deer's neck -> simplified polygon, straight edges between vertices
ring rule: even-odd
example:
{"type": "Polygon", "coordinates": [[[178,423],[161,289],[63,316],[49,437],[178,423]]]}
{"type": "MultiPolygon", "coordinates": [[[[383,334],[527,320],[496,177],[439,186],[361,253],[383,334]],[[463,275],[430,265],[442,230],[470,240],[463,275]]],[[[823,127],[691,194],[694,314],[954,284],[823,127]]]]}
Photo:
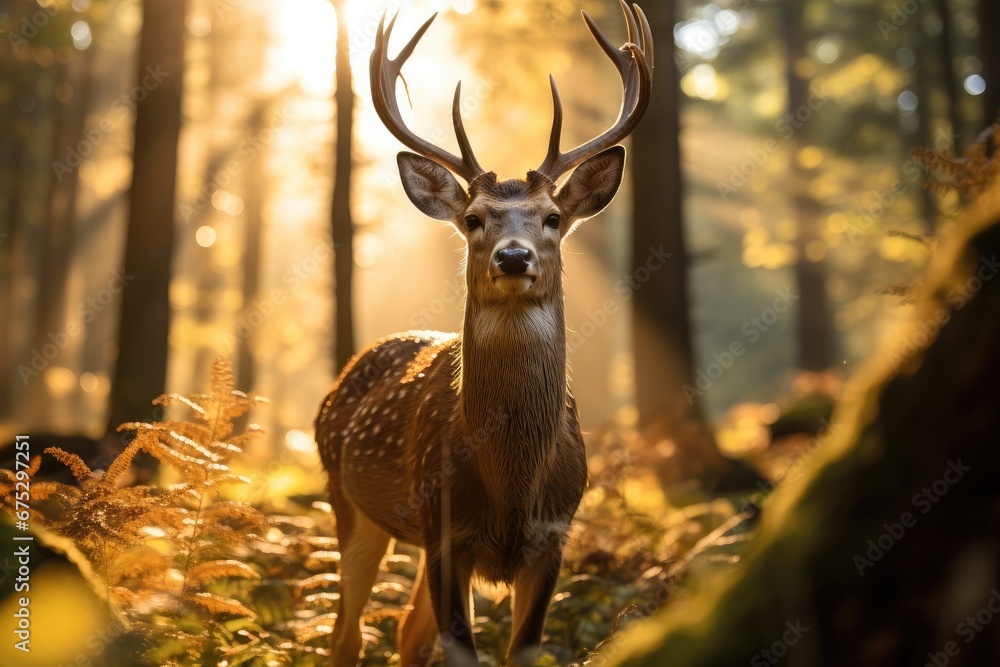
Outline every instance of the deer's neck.
{"type": "Polygon", "coordinates": [[[565,415],[567,396],[565,323],[562,294],[557,298],[543,302],[493,305],[467,301],[462,338],[461,382],[459,405],[466,434],[472,445],[474,459],[492,496],[499,502],[515,494],[533,494],[546,460],[556,444],[565,415]]]}

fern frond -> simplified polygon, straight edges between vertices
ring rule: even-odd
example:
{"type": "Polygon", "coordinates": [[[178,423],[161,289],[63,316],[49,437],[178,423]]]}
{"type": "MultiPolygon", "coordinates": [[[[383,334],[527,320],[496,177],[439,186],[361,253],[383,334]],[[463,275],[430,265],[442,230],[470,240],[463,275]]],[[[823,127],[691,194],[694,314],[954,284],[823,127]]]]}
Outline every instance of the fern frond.
{"type": "Polygon", "coordinates": [[[233,484],[241,484],[243,485],[252,483],[252,481],[249,477],[233,473],[231,474],[221,474],[215,477],[214,482],[216,486],[225,486],[233,484]]]}
{"type": "Polygon", "coordinates": [[[43,481],[41,482],[31,481],[31,496],[33,502],[40,502],[48,499],[58,492],[60,492],[68,488],[72,488],[57,482],[51,482],[43,481]]]}
{"type": "MultiPolygon", "coordinates": [[[[127,422],[118,429],[134,431],[136,436],[102,473],[95,474],[80,457],[54,448],[47,452],[68,467],[79,483],[71,486],[50,482],[33,483],[34,497],[52,497],[55,517],[51,523],[53,531],[73,541],[102,575],[107,599],[136,617],[136,633],[158,648],[148,653],[154,664],[215,664],[219,656],[233,656],[228,665],[264,657],[269,664],[281,664],[284,654],[263,640],[263,629],[254,627],[238,634],[232,621],[222,622],[216,616],[256,619],[256,613],[244,602],[229,595],[260,579],[260,574],[243,560],[259,535],[267,531],[267,518],[249,504],[216,499],[223,485],[250,482],[230,467],[244,456],[245,444],[261,431],[255,424],[237,433],[235,420],[263,401],[235,389],[232,369],[223,357],[214,362],[208,394],[163,394],[154,403],[182,407],[186,417],[153,423],[127,422]],[[163,489],[146,486],[118,487],[141,450],[178,471],[182,482],[163,489]],[[156,539],[156,549],[144,542],[156,539]]],[[[0,504],[10,478],[0,470],[0,504]]]]}
{"type": "Polygon", "coordinates": [[[997,187],[1000,176],[1000,115],[995,122],[981,133],[965,151],[961,157],[955,156],[947,149],[918,148],[914,153],[914,157],[928,171],[944,172],[948,180],[928,179],[924,185],[926,189],[942,194],[957,192],[976,198],[997,187]]]}
{"type": "Polygon", "coordinates": [[[245,526],[249,526],[261,531],[266,527],[267,521],[265,516],[257,509],[246,503],[227,501],[218,501],[205,509],[206,517],[215,522],[232,521],[245,526]]]}
{"type": "Polygon", "coordinates": [[[910,233],[899,230],[888,230],[887,236],[895,238],[902,238],[920,243],[925,246],[929,246],[931,242],[928,238],[922,235],[910,233]]]}
{"type": "Polygon", "coordinates": [[[75,478],[81,482],[90,479],[93,475],[92,471],[78,455],[67,452],[57,447],[49,447],[44,450],[45,453],[50,455],[54,458],[68,467],[75,478]]]}
{"type": "Polygon", "coordinates": [[[336,573],[323,573],[314,575],[302,580],[298,581],[296,586],[299,591],[307,591],[331,586],[340,582],[340,575],[336,573]]]}
{"type": "Polygon", "coordinates": [[[244,617],[256,618],[256,614],[237,600],[219,595],[205,592],[196,593],[185,595],[184,599],[188,602],[203,608],[212,614],[227,614],[244,617]]]}
{"type": "Polygon", "coordinates": [[[113,602],[122,607],[128,607],[133,605],[139,600],[139,596],[135,593],[127,588],[119,586],[115,586],[110,589],[110,594],[113,602]]]}
{"type": "Polygon", "coordinates": [[[196,588],[223,578],[235,578],[259,580],[261,576],[252,568],[239,560],[228,559],[226,560],[214,560],[201,563],[189,570],[187,576],[188,585],[196,588]]]}
{"type": "Polygon", "coordinates": [[[215,394],[222,394],[231,392],[235,387],[235,383],[234,376],[230,362],[226,357],[220,356],[213,363],[211,371],[210,390],[215,394]]]}
{"type": "Polygon", "coordinates": [[[103,478],[108,485],[115,485],[120,477],[129,469],[136,454],[147,446],[146,442],[137,437],[111,462],[104,474],[103,478]]]}
{"type": "Polygon", "coordinates": [[[153,403],[162,405],[181,404],[185,405],[195,412],[195,414],[201,417],[207,417],[207,412],[202,406],[187,397],[179,394],[172,393],[163,395],[157,398],[153,403]]]}
{"type": "Polygon", "coordinates": [[[296,641],[303,643],[307,643],[331,633],[337,615],[333,613],[329,613],[316,616],[307,620],[301,621],[293,621],[288,624],[290,628],[294,633],[296,641]]]}
{"type": "Polygon", "coordinates": [[[124,553],[117,559],[114,565],[114,570],[117,581],[121,581],[130,579],[142,581],[163,573],[170,568],[171,557],[163,554],[149,547],[139,546],[124,553]]]}
{"type": "Polygon", "coordinates": [[[900,300],[898,305],[910,305],[915,303],[921,292],[922,284],[898,284],[877,290],[876,294],[884,296],[897,296],[900,300]]]}

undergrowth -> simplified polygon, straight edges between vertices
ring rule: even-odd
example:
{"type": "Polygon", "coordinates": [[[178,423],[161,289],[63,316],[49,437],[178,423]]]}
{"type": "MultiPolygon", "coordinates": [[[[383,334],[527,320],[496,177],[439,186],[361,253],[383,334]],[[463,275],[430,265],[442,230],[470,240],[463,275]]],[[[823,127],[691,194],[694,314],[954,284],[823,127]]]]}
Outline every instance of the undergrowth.
{"type": "MultiPolygon", "coordinates": [[[[94,588],[119,618],[134,648],[127,665],[208,666],[256,665],[309,667],[328,664],[328,644],[338,605],[339,557],[334,520],[324,497],[308,497],[276,506],[255,506],[233,499],[232,490],[253,483],[244,473],[246,445],[261,432],[257,425],[236,428],[251,408],[266,401],[236,390],[228,362],[220,357],[213,365],[209,390],[203,394],[160,396],[156,403],[187,414],[173,421],[123,424],[120,430],[135,431],[135,438],[105,469],[93,470],[80,457],[52,447],[45,453],[65,465],[77,483],[32,480],[33,524],[71,540],[92,564],[94,588]],[[132,463],[143,452],[161,462],[159,484],[133,485],[132,463]]],[[[541,664],[592,664],[596,652],[624,625],[653,614],[684,590],[684,575],[694,567],[730,566],[738,558],[748,533],[738,500],[719,499],[676,507],[666,502],[652,480],[640,478],[627,466],[610,466],[595,476],[578,513],[547,624],[541,664]]],[[[396,664],[395,634],[416,574],[417,549],[400,544],[386,559],[366,613],[366,665],[396,664]]],[[[476,638],[484,659],[501,664],[510,632],[510,595],[504,588],[476,591],[476,638]]],[[[599,448],[606,452],[625,452],[635,433],[623,427],[607,431],[599,448]]],[[[16,479],[12,471],[0,470],[0,508],[13,515],[16,479]]],[[[42,458],[37,456],[29,473],[36,474],[42,458]]]]}

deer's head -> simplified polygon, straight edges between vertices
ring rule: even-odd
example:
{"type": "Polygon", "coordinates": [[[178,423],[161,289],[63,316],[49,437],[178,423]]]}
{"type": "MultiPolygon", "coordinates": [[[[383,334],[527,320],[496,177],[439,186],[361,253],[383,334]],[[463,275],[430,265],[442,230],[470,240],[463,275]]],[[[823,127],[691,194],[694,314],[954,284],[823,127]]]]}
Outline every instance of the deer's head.
{"type": "Polygon", "coordinates": [[[387,44],[396,18],[386,27],[380,24],[370,68],[373,103],[387,129],[415,153],[403,152],[397,156],[404,191],[415,206],[431,218],[452,222],[468,243],[467,277],[470,297],[488,303],[512,298],[543,299],[557,292],[561,281],[561,242],[578,222],[598,214],[611,202],[621,183],[625,161],[625,149],[617,144],[635,129],[648,106],[652,76],[653,48],[649,24],[637,5],[633,10],[620,0],[629,28],[628,42],[616,49],[585,11],[582,15],[594,37],[619,71],[625,95],[617,122],[599,136],[563,154],[560,149],[562,107],[554,78],[550,77],[554,116],[547,154],[541,166],[528,172],[525,179],[503,180],[482,168],[474,155],[460,115],[461,83],[456,89],[453,106],[453,120],[461,157],[423,140],[408,129],[400,115],[394,89],[402,67],[436,16],[425,22],[394,60],[387,58],[387,44]],[[558,180],[572,170],[571,174],[560,187],[558,180]],[[455,176],[467,182],[465,188],[455,176]]]}

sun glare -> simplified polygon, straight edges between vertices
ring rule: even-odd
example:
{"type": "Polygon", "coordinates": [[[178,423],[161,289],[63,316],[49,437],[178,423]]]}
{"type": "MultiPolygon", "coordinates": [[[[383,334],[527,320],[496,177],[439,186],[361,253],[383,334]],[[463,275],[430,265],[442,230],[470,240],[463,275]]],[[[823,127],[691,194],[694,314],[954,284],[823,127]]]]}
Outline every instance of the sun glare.
{"type": "Polygon", "coordinates": [[[281,0],[271,3],[271,19],[269,26],[271,44],[268,51],[267,62],[262,82],[264,89],[279,90],[295,85],[310,97],[329,98],[333,91],[335,50],[336,44],[336,17],[331,3],[326,0],[281,0]]]}
{"type": "MultiPolygon", "coordinates": [[[[273,0],[270,4],[270,45],[262,86],[268,90],[280,90],[295,85],[308,95],[317,98],[329,98],[333,92],[337,21],[333,4],[327,0],[273,0]]],[[[474,10],[477,0],[415,0],[402,7],[398,0],[348,0],[346,10],[351,46],[351,59],[354,72],[363,72],[367,67],[379,20],[385,11],[400,12],[397,33],[412,32],[432,13],[452,11],[458,14],[467,14],[474,10]]],[[[367,90],[367,78],[355,76],[355,86],[367,90]]]]}

